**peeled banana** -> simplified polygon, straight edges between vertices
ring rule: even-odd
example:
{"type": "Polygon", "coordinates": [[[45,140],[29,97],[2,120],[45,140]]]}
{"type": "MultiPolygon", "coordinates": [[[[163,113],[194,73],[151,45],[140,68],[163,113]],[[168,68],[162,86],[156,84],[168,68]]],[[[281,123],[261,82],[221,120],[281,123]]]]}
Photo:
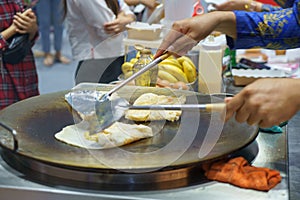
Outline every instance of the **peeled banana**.
{"type": "Polygon", "coordinates": [[[178,81],[181,81],[185,83],[188,83],[188,80],[186,75],[182,70],[178,68],[173,65],[160,65],[159,68],[159,70],[162,70],[167,72],[174,76],[178,81]]]}

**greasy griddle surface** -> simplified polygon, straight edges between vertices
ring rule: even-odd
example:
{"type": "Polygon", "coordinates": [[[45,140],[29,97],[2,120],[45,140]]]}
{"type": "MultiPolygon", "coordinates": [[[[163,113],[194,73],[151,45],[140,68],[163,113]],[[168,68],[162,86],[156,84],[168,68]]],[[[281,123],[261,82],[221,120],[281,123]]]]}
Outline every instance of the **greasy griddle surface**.
{"type": "MultiPolygon", "coordinates": [[[[210,113],[200,113],[200,120],[193,119],[193,115],[189,112],[183,114],[186,120],[184,126],[179,122],[168,122],[164,125],[162,130],[154,138],[145,139],[123,147],[104,150],[88,150],[76,147],[57,141],[54,137],[55,134],[67,125],[74,124],[74,119],[77,123],[79,119],[73,112],[68,104],[64,99],[64,95],[70,91],[64,91],[37,96],[17,103],[8,107],[0,112],[0,121],[13,128],[17,131],[17,135],[19,147],[17,154],[61,167],[72,167],[80,169],[91,169],[98,170],[111,168],[124,169],[141,169],[161,167],[165,166],[164,161],[171,157],[176,157],[186,145],[185,137],[192,135],[196,136],[189,146],[187,151],[167,166],[172,167],[185,166],[195,163],[199,163],[218,158],[229,154],[242,148],[252,142],[255,138],[257,134],[257,127],[249,126],[245,124],[240,124],[232,120],[225,124],[219,139],[217,143],[209,154],[203,157],[198,155],[208,129],[218,131],[219,124],[212,122],[210,113]],[[175,141],[175,147],[169,151],[163,151],[159,153],[154,153],[169,144],[175,141]],[[146,156],[127,159],[128,152],[135,154],[148,154],[146,156]],[[106,160],[112,160],[109,166],[101,161],[102,158],[106,160]],[[196,122],[199,126],[196,131],[189,127],[194,127],[196,122]],[[180,140],[175,140],[176,136],[179,132],[181,136],[180,140]]],[[[0,129],[1,146],[7,149],[11,149],[11,137],[9,133],[3,129],[0,129]]],[[[212,97],[196,94],[196,96],[191,92],[186,92],[189,103],[195,103],[195,97],[200,103],[204,102],[209,103],[212,97]]],[[[143,88],[137,92],[137,95],[144,92],[154,92],[158,94],[168,94],[168,90],[156,89],[149,89],[143,88]]],[[[129,87],[120,91],[120,95],[132,100],[133,96],[125,96],[133,89],[129,87]]],[[[107,90],[107,87],[100,87],[99,90],[107,90]]],[[[186,93],[181,91],[177,93],[186,93]]]]}

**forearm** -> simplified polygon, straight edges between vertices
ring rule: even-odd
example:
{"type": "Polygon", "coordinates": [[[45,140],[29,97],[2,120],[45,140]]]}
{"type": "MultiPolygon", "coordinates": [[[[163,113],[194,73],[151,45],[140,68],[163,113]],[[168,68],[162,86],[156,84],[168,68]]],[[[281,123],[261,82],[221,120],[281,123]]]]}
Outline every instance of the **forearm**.
{"type": "Polygon", "coordinates": [[[9,27],[3,31],[1,32],[2,38],[6,40],[13,36],[13,35],[17,33],[16,28],[15,28],[11,26],[9,27]]]}
{"type": "Polygon", "coordinates": [[[215,15],[214,17],[218,20],[217,23],[217,27],[216,25],[215,31],[218,31],[223,33],[233,38],[234,40],[237,36],[236,25],[236,18],[233,12],[229,11],[214,11],[216,12],[208,13],[209,14],[215,15]]]}

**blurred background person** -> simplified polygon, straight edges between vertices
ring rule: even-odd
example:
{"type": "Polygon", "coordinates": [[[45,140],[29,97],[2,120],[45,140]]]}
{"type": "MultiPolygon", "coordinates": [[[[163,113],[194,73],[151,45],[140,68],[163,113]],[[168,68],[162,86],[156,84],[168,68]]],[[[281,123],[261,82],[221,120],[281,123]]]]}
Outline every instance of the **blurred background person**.
{"type": "MultiPolygon", "coordinates": [[[[36,69],[35,62],[32,51],[29,51],[28,55],[20,62],[16,64],[10,64],[5,62],[1,62],[0,89],[0,110],[18,101],[34,96],[39,95],[38,84],[37,70],[36,69]]],[[[0,0],[0,15],[2,16],[0,19],[0,27],[1,31],[0,38],[0,47],[2,52],[8,45],[7,41],[17,33],[23,34],[25,33],[29,33],[29,38],[33,45],[38,35],[38,29],[36,16],[30,8],[23,13],[23,6],[21,1],[6,1],[0,0]]]]}
{"type": "Polygon", "coordinates": [[[38,17],[39,29],[41,36],[42,49],[44,53],[44,60],[43,62],[45,66],[49,66],[53,65],[55,61],[60,62],[67,65],[70,61],[69,59],[62,55],[61,51],[62,47],[63,31],[63,15],[62,4],[61,0],[41,0],[37,3],[36,8],[37,15],[38,17]],[[51,32],[53,31],[54,47],[55,53],[53,56],[51,53],[51,32]]]}
{"type": "Polygon", "coordinates": [[[99,82],[106,83],[116,80],[121,73],[121,66],[124,61],[124,51],[123,39],[125,36],[126,25],[134,21],[135,20],[135,16],[132,12],[127,4],[122,0],[92,0],[86,1],[64,0],[64,7],[69,39],[71,46],[73,58],[79,61],[75,77],[77,76],[81,68],[97,67],[90,70],[90,74],[86,74],[87,78],[96,74],[99,74],[99,82]],[[106,63],[110,63],[106,67],[106,63]]]}
{"type": "MultiPolygon", "coordinates": [[[[142,21],[145,22],[155,9],[160,3],[160,1],[154,0],[125,0],[126,3],[130,6],[134,6],[134,7],[142,5],[141,9],[136,9],[139,11],[136,14],[138,21],[142,21]]],[[[135,10],[134,8],[133,10],[135,10]]]]}

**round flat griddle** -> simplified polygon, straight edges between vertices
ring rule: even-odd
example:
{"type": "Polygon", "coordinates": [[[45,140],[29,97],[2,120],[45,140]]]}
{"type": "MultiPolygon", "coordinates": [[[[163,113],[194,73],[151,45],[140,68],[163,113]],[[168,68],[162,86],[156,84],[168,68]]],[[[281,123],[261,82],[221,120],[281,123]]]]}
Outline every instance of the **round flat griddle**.
{"type": "MultiPolygon", "coordinates": [[[[164,180],[181,179],[187,177],[194,170],[193,166],[198,166],[202,163],[226,157],[242,149],[254,141],[258,133],[258,127],[238,123],[232,120],[223,125],[213,113],[184,112],[179,122],[166,122],[153,138],[144,139],[123,147],[103,150],[89,150],[68,145],[56,140],[54,135],[67,125],[74,124],[78,119],[63,96],[70,91],[60,92],[42,95],[21,101],[8,107],[0,112],[0,121],[16,131],[16,141],[13,140],[12,134],[4,128],[0,128],[0,138],[3,154],[11,164],[16,163],[21,163],[27,168],[43,173],[61,176],[67,179],[79,179],[79,181],[108,182],[128,183],[132,180],[137,183],[143,183],[146,179],[150,182],[155,182],[156,177],[152,177],[153,173],[160,172],[159,179],[164,180]],[[113,179],[110,174],[118,174],[118,179],[113,179]],[[145,174],[142,176],[138,175],[133,178],[132,174],[145,174]],[[166,171],[170,171],[169,175],[165,175],[166,171]],[[216,133],[217,140],[212,136],[216,133]],[[185,169],[184,173],[180,169],[185,169]]],[[[187,103],[208,103],[221,101],[222,99],[187,91],[171,91],[167,89],[126,87],[120,91],[119,95],[132,101],[142,93],[147,92],[168,95],[187,95],[187,103]]],[[[111,87],[101,85],[96,89],[107,90],[111,87]]],[[[148,124],[155,127],[154,123],[148,124]]]]}

